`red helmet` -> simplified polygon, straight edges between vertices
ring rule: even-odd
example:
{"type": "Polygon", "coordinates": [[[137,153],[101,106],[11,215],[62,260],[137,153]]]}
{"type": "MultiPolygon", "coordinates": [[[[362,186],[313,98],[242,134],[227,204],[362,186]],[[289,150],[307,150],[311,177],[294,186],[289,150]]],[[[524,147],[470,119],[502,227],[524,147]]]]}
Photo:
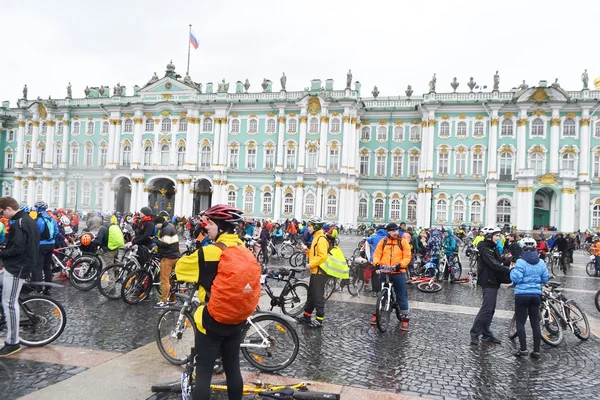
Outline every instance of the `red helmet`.
{"type": "Polygon", "coordinates": [[[58,213],[56,214],[61,214],[59,213],[65,214],[65,210],[63,208],[59,208],[56,212],[58,213]]]}
{"type": "Polygon", "coordinates": [[[198,221],[200,227],[205,229],[208,224],[208,220],[205,216],[201,216],[198,221]]]}
{"type": "Polygon", "coordinates": [[[216,205],[210,208],[201,215],[213,221],[224,221],[236,225],[243,221],[243,217],[242,216],[243,212],[233,207],[227,205],[221,204],[220,205],[216,205]]]}

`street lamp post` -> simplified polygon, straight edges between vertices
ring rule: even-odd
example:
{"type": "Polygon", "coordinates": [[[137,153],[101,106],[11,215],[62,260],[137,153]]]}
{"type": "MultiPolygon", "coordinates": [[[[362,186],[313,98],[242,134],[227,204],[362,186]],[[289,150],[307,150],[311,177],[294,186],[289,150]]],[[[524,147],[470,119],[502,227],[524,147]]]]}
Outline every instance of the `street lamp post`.
{"type": "Polygon", "coordinates": [[[329,179],[326,179],[321,182],[322,187],[321,192],[321,218],[323,218],[325,214],[324,194],[324,189],[329,185],[330,181],[329,179]]]}
{"type": "Polygon", "coordinates": [[[424,187],[426,192],[428,191],[426,190],[431,190],[430,209],[430,229],[433,225],[433,221],[434,197],[434,190],[439,188],[440,184],[436,182],[427,182],[429,183],[425,183],[424,187]]]}
{"type": "Polygon", "coordinates": [[[78,204],[79,182],[79,181],[83,176],[83,175],[79,173],[75,173],[74,175],[73,173],[73,177],[76,181],[76,195],[75,208],[75,212],[77,212],[78,204]]]}

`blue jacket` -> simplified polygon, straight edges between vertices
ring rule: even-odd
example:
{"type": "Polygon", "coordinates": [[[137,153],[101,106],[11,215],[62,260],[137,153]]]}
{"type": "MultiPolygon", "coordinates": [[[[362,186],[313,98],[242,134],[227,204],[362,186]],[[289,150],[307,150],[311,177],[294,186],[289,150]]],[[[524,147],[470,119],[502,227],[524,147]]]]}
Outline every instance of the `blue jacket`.
{"type": "Polygon", "coordinates": [[[443,241],[444,252],[448,255],[453,255],[453,254],[456,250],[456,246],[457,244],[451,230],[448,230],[447,232],[449,236],[446,237],[443,241]]]}
{"type": "Polygon", "coordinates": [[[370,256],[369,261],[372,261],[375,250],[379,242],[387,237],[387,231],[384,229],[379,229],[376,233],[367,239],[367,243],[369,243],[370,247],[370,256]]]}
{"type": "Polygon", "coordinates": [[[515,265],[510,274],[510,278],[515,284],[514,295],[541,295],[542,291],[541,284],[548,282],[549,276],[546,265],[543,260],[540,260],[536,251],[525,251],[521,256],[521,258],[516,261],[515,265]]]}
{"type": "Polygon", "coordinates": [[[40,239],[40,245],[49,245],[47,244],[55,245],[56,237],[59,231],[58,223],[44,211],[38,212],[38,217],[36,222],[41,235],[44,231],[47,223],[50,235],[50,239],[46,240],[40,239]]]}

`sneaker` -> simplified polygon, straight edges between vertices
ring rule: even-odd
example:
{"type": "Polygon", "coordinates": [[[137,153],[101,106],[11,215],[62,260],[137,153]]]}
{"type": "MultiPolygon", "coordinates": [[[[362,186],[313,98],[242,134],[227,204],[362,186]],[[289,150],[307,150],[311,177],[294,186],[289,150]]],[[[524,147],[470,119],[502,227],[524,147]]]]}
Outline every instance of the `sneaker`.
{"type": "Polygon", "coordinates": [[[475,337],[471,337],[470,341],[470,345],[474,346],[478,346],[479,344],[479,338],[475,337]]]}
{"type": "Polygon", "coordinates": [[[409,319],[405,317],[401,319],[400,330],[404,331],[408,331],[409,329],[409,319]]]}
{"type": "Polygon", "coordinates": [[[530,357],[536,359],[540,359],[540,353],[538,352],[531,352],[530,355],[530,357]]]}
{"type": "Polygon", "coordinates": [[[44,289],[42,293],[43,295],[47,296],[51,296],[51,293],[49,289],[44,289]]]}
{"type": "Polygon", "coordinates": [[[7,343],[5,343],[3,347],[0,350],[0,357],[5,357],[16,353],[21,350],[21,348],[20,344],[11,345],[7,343]]]}
{"type": "Polygon", "coordinates": [[[375,326],[377,323],[377,317],[374,315],[373,315],[370,321],[370,325],[375,326]]]}
{"type": "Polygon", "coordinates": [[[323,321],[321,320],[316,319],[312,321],[309,326],[311,328],[322,328],[323,326],[323,321]]]}
{"type": "Polygon", "coordinates": [[[527,356],[528,352],[527,350],[517,350],[514,354],[514,356],[519,357],[527,356]]]}
{"type": "Polygon", "coordinates": [[[494,337],[484,337],[480,340],[484,343],[497,344],[501,344],[502,342],[498,339],[494,337]]]}
{"type": "Polygon", "coordinates": [[[311,318],[305,315],[301,315],[303,316],[296,317],[296,322],[299,324],[310,324],[311,322],[311,318]]]}
{"type": "Polygon", "coordinates": [[[167,302],[163,302],[161,301],[153,306],[154,309],[165,309],[169,307],[171,305],[167,302]]]}

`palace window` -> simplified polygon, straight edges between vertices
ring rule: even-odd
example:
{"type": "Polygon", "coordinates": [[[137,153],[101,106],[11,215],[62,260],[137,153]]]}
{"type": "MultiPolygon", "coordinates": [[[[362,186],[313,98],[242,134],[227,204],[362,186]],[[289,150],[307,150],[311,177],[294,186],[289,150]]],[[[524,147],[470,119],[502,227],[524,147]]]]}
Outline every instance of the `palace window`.
{"type": "Polygon", "coordinates": [[[288,169],[295,169],[296,167],[296,153],[294,148],[289,148],[287,149],[286,150],[286,159],[285,168],[288,169]]]}
{"type": "Polygon", "coordinates": [[[284,214],[292,214],[293,212],[294,202],[294,198],[292,194],[291,193],[287,193],[284,197],[284,214]]]}
{"type": "Polygon", "coordinates": [[[79,122],[75,122],[73,125],[72,134],[75,136],[79,135],[80,131],[80,124],[79,122]]]}
{"type": "Polygon", "coordinates": [[[597,121],[595,124],[595,136],[596,138],[600,138],[600,121],[597,121]]]}
{"type": "Polygon", "coordinates": [[[58,166],[61,164],[62,160],[62,144],[61,142],[57,142],[55,145],[55,153],[53,166],[58,166]]]}
{"type": "Polygon", "coordinates": [[[400,142],[404,140],[404,127],[402,126],[395,126],[394,129],[393,136],[393,140],[396,142],[400,142]]]}
{"type": "Polygon", "coordinates": [[[228,206],[232,207],[236,207],[236,192],[232,190],[231,190],[229,191],[228,192],[228,206]]]}
{"type": "Polygon", "coordinates": [[[275,156],[275,149],[273,148],[265,148],[265,169],[267,169],[271,170],[274,168],[275,156]]]}
{"type": "Polygon", "coordinates": [[[85,145],[84,156],[84,166],[88,167],[91,166],[92,166],[93,160],[93,147],[90,145],[86,146],[85,145]]]}
{"type": "Polygon", "coordinates": [[[70,165],[73,166],[78,166],[79,164],[79,146],[80,145],[76,144],[75,145],[71,147],[71,160],[70,165]]]}
{"type": "Polygon", "coordinates": [[[532,121],[531,128],[531,135],[534,136],[543,136],[544,134],[544,121],[540,118],[536,118],[532,121]]]}
{"type": "Polygon", "coordinates": [[[41,125],[41,135],[46,135],[47,133],[47,128],[48,126],[46,122],[43,122],[41,125]]]}
{"type": "Polygon", "coordinates": [[[312,193],[308,193],[305,198],[304,205],[304,214],[307,215],[314,215],[315,213],[315,195],[312,193]]]}
{"type": "Polygon", "coordinates": [[[177,166],[180,167],[184,166],[185,160],[186,147],[184,146],[179,146],[177,152],[177,166]]]}
{"type": "Polygon", "coordinates": [[[203,120],[203,124],[202,128],[203,132],[212,132],[213,130],[213,122],[212,118],[206,118],[203,120]]]}
{"type": "MultiPolygon", "coordinates": [[[[29,191],[29,186],[28,182],[24,182],[22,187],[21,194],[21,203],[26,204],[27,204],[28,193],[29,191]]],[[[14,193],[17,195],[18,195],[18,193],[14,193]]]]}
{"type": "Polygon", "coordinates": [[[247,191],[244,196],[244,212],[250,214],[254,213],[253,212],[254,206],[254,192],[252,191],[247,191]]]}
{"type": "Polygon", "coordinates": [[[165,144],[166,145],[161,146],[160,153],[160,165],[165,166],[169,166],[169,162],[170,162],[169,158],[170,146],[165,144]]]}
{"type": "Polygon", "coordinates": [[[26,134],[28,135],[32,135],[33,127],[32,123],[28,123],[30,124],[27,124],[26,134]]]}
{"type": "Polygon", "coordinates": [[[464,221],[464,202],[461,200],[455,200],[453,206],[453,221],[464,221]]]}
{"type": "Polygon", "coordinates": [[[167,118],[166,118],[162,120],[161,128],[161,132],[170,132],[172,127],[171,119],[167,118]]]}
{"type": "Polygon", "coordinates": [[[267,122],[267,132],[268,132],[272,133],[276,131],[276,126],[275,119],[268,119],[267,122]]]}
{"type": "Polygon", "coordinates": [[[510,223],[511,221],[511,204],[509,200],[505,199],[502,199],[497,202],[497,218],[496,222],[504,224],[505,223],[510,223]]]}
{"type": "Polygon", "coordinates": [[[10,170],[12,170],[14,166],[14,156],[12,151],[8,152],[6,152],[5,163],[5,169],[10,170]]]}
{"type": "Polygon", "coordinates": [[[96,189],[96,206],[99,208],[101,208],[103,204],[104,200],[104,187],[102,186],[98,186],[96,189]]]}
{"type": "Polygon", "coordinates": [[[270,214],[272,211],[272,194],[269,192],[264,192],[262,198],[262,212],[265,214],[270,214]]]}
{"type": "Polygon", "coordinates": [[[436,206],[436,220],[441,221],[446,221],[447,217],[447,204],[446,200],[442,199],[441,199],[437,201],[436,206]]]}
{"type": "Polygon", "coordinates": [[[154,120],[151,118],[147,118],[145,122],[145,131],[148,132],[153,132],[154,130],[154,120]]]}
{"type": "Polygon", "coordinates": [[[255,147],[253,148],[247,147],[246,162],[247,160],[247,168],[251,169],[255,169],[256,167],[257,155],[257,151],[255,147]]]}
{"type": "Polygon", "coordinates": [[[236,147],[230,147],[229,154],[229,168],[232,169],[237,169],[239,165],[239,149],[236,147]]]}
{"type": "Polygon", "coordinates": [[[445,121],[443,121],[440,125],[440,136],[443,136],[448,137],[450,134],[450,126],[449,122],[445,121]]]}
{"type": "Polygon", "coordinates": [[[31,162],[31,148],[27,148],[26,146],[25,151],[25,165],[29,165],[31,162]]]}
{"type": "Polygon", "coordinates": [[[60,186],[57,184],[55,184],[52,189],[52,193],[51,202],[53,205],[58,205],[59,200],[60,196],[60,186]]]}
{"type": "Polygon", "coordinates": [[[392,219],[396,219],[396,220],[400,219],[400,213],[401,207],[400,200],[398,199],[394,199],[391,201],[390,214],[390,218],[392,219]]]}
{"type": "Polygon", "coordinates": [[[593,178],[597,178],[596,179],[600,178],[600,155],[596,154],[595,153],[593,160],[593,170],[592,175],[593,173],[593,178]]]}
{"type": "Polygon", "coordinates": [[[332,170],[337,171],[339,168],[339,150],[337,149],[330,149],[329,152],[329,169],[332,170]]]}
{"type": "Polygon", "coordinates": [[[64,125],[61,121],[59,124],[58,122],[57,129],[57,133],[58,135],[62,135],[64,131],[64,125]]]}
{"type": "Polygon", "coordinates": [[[457,124],[457,136],[466,136],[467,134],[467,123],[462,121],[457,124]]]}
{"type": "Polygon", "coordinates": [[[509,136],[513,136],[513,132],[514,126],[512,119],[504,119],[502,122],[500,136],[504,137],[509,136]]]}
{"type": "Polygon", "coordinates": [[[387,141],[387,128],[384,126],[379,126],[377,130],[377,141],[387,141]]]}
{"type": "Polygon", "coordinates": [[[472,175],[483,175],[483,154],[479,153],[474,153],[472,157],[472,175]]]}
{"type": "Polygon", "coordinates": [[[376,175],[380,176],[384,176],[386,173],[386,166],[387,156],[385,155],[377,155],[376,158],[376,175]]]}
{"type": "Polygon", "coordinates": [[[362,198],[359,200],[358,211],[358,217],[361,218],[367,218],[368,203],[367,199],[362,198]]]}
{"type": "Polygon", "coordinates": [[[71,206],[75,206],[77,195],[77,189],[75,185],[73,184],[71,185],[69,185],[68,192],[68,204],[71,206]]]}
{"type": "Polygon", "coordinates": [[[107,156],[108,150],[106,147],[102,147],[100,148],[99,161],[99,166],[102,167],[106,166],[107,160],[107,156]]]}
{"type": "Polygon", "coordinates": [[[188,128],[188,122],[186,118],[181,118],[179,121],[178,127],[178,131],[181,132],[187,132],[188,128]]]}
{"type": "Polygon", "coordinates": [[[309,132],[312,133],[318,133],[319,131],[319,122],[317,118],[316,117],[312,117],[310,120],[309,125],[309,132]]]}
{"type": "Polygon", "coordinates": [[[409,171],[408,175],[411,176],[416,176],[418,175],[419,167],[419,155],[413,154],[409,156],[409,171]]]}
{"type": "Polygon", "coordinates": [[[248,133],[257,133],[258,129],[258,121],[255,119],[250,119],[248,125],[249,123],[248,133]]]}
{"type": "Polygon", "coordinates": [[[332,216],[337,216],[337,196],[333,194],[327,196],[327,214],[325,215],[332,216]]]}
{"type": "Polygon", "coordinates": [[[392,156],[392,175],[395,176],[401,176],[402,174],[402,169],[403,157],[401,154],[397,154],[392,156]]]}
{"type": "Polygon", "coordinates": [[[444,174],[448,175],[449,165],[449,155],[446,151],[446,153],[440,153],[442,152],[438,153],[438,174],[440,175],[444,174]]]}
{"type": "Polygon", "coordinates": [[[90,205],[91,201],[91,188],[89,184],[84,184],[82,191],[82,206],[86,207],[90,205]]]}
{"type": "Polygon", "coordinates": [[[334,132],[340,132],[340,124],[341,126],[340,119],[338,118],[333,118],[331,121],[331,131],[334,132]]]}
{"type": "Polygon", "coordinates": [[[123,127],[124,125],[123,132],[126,133],[132,133],[133,131],[133,123],[132,119],[125,119],[123,127]]]}
{"type": "Polygon", "coordinates": [[[109,133],[109,122],[107,121],[105,121],[102,123],[101,134],[105,134],[104,135],[109,133]]]}
{"type": "Polygon", "coordinates": [[[360,174],[363,175],[368,175],[369,173],[369,164],[370,158],[368,154],[366,154],[360,156],[360,174]]]}
{"type": "Polygon", "coordinates": [[[374,213],[373,217],[375,218],[379,218],[380,219],[384,217],[384,201],[381,199],[376,199],[374,203],[374,213]]]}
{"type": "Polygon", "coordinates": [[[474,125],[474,136],[479,137],[483,136],[484,132],[484,127],[483,122],[479,121],[476,121],[474,125]]]}
{"type": "Polygon", "coordinates": [[[466,152],[456,152],[455,155],[455,175],[466,175],[466,152]]]}
{"type": "Polygon", "coordinates": [[[147,166],[151,166],[152,164],[152,150],[153,152],[152,146],[146,146],[144,147],[143,158],[143,165],[147,166]]]}
{"type": "Polygon", "coordinates": [[[565,153],[562,157],[562,164],[561,169],[564,170],[575,170],[575,157],[573,154],[569,153],[565,153]]]}
{"type": "Polygon", "coordinates": [[[416,200],[412,199],[407,202],[407,219],[412,220],[416,220],[417,216],[417,204],[416,200]]]}
{"type": "Polygon", "coordinates": [[[35,200],[36,202],[44,200],[43,199],[43,186],[41,183],[36,186],[35,195],[35,200]]]}
{"type": "Polygon", "coordinates": [[[575,137],[576,135],[576,125],[575,121],[571,118],[566,118],[563,124],[563,136],[568,137],[575,137]]]}
{"type": "Polygon", "coordinates": [[[231,129],[231,133],[236,134],[240,132],[240,122],[238,119],[234,119],[232,120],[231,121],[230,127],[231,129]]]}
{"type": "Polygon", "coordinates": [[[307,156],[307,160],[305,172],[309,173],[313,173],[317,172],[317,168],[318,152],[316,148],[313,147],[308,149],[307,156]]]}
{"type": "Polygon", "coordinates": [[[512,171],[513,157],[512,153],[508,152],[502,152],[500,155],[500,179],[508,180],[512,180],[512,171]]]}
{"type": "MultiPolygon", "coordinates": [[[[210,146],[202,146],[200,156],[200,168],[205,169],[209,168],[211,165],[212,152],[210,146]]],[[[236,160],[236,164],[237,166],[237,162],[236,160]]]]}
{"type": "Polygon", "coordinates": [[[542,154],[538,153],[535,153],[530,155],[530,161],[529,168],[530,168],[534,170],[535,175],[543,175],[545,171],[545,158],[542,154]]]}
{"type": "Polygon", "coordinates": [[[121,165],[124,166],[129,167],[131,164],[131,146],[127,145],[126,144],[123,148],[122,159],[121,165]]]}
{"type": "Polygon", "coordinates": [[[39,164],[43,164],[45,160],[45,146],[43,146],[39,148],[38,153],[38,159],[37,163],[39,164]]]}
{"type": "Polygon", "coordinates": [[[470,221],[471,223],[475,222],[479,222],[478,223],[482,221],[481,216],[481,203],[478,201],[473,201],[471,204],[470,221]]]}
{"type": "Polygon", "coordinates": [[[599,228],[600,226],[600,205],[594,205],[593,209],[592,210],[592,228],[599,228]]]}
{"type": "Polygon", "coordinates": [[[369,141],[370,139],[370,134],[371,132],[370,127],[366,126],[362,128],[361,133],[361,141],[369,141]]]}
{"type": "Polygon", "coordinates": [[[419,126],[412,126],[410,132],[410,140],[413,141],[420,141],[421,139],[421,131],[419,126]]]}
{"type": "Polygon", "coordinates": [[[293,118],[288,121],[288,132],[296,132],[297,130],[297,120],[293,118]]]}
{"type": "Polygon", "coordinates": [[[94,122],[91,121],[87,123],[87,132],[85,132],[89,135],[94,134],[94,122]]]}

